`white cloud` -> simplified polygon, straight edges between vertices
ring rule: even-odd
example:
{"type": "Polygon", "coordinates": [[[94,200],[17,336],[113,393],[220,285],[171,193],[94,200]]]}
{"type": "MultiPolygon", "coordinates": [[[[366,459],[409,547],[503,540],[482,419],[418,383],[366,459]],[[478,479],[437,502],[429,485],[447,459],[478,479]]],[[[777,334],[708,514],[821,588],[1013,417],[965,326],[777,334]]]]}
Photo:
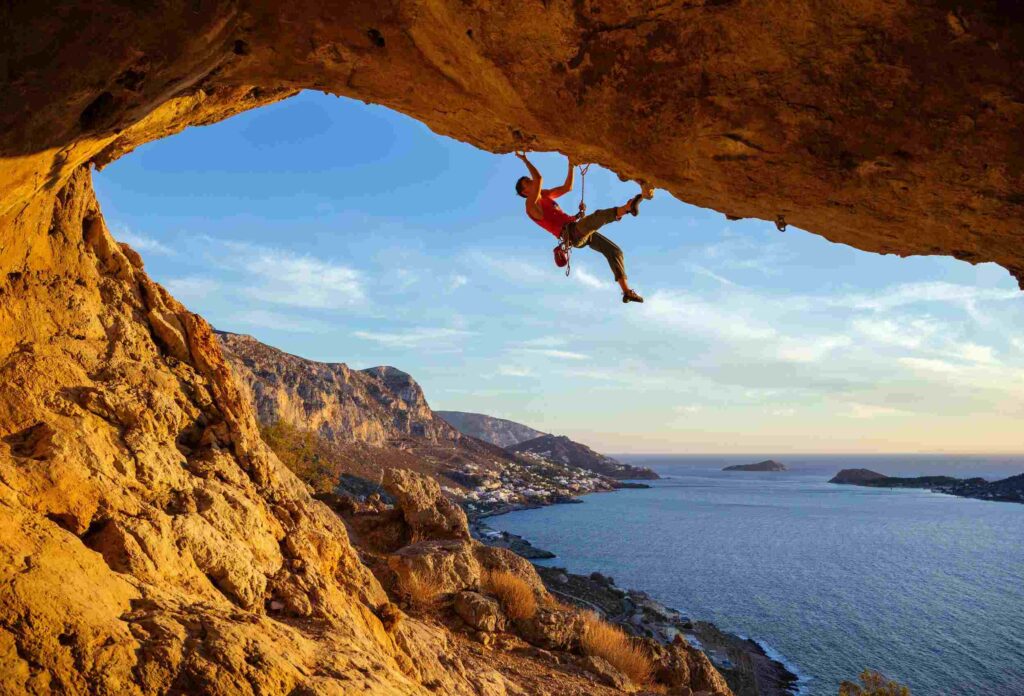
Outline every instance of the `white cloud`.
{"type": "Polygon", "coordinates": [[[866,318],[854,319],[852,324],[853,328],[865,337],[878,343],[913,349],[921,347],[925,341],[939,330],[939,325],[928,319],[906,319],[898,322],[890,319],[866,318]]]}
{"type": "Polygon", "coordinates": [[[323,309],[347,308],[364,303],[366,299],[361,273],[351,267],[288,251],[235,242],[225,242],[227,254],[223,261],[227,267],[243,271],[249,278],[249,284],[241,290],[245,296],[265,302],[300,307],[323,309]]]}
{"type": "Polygon", "coordinates": [[[770,415],[781,417],[790,417],[796,414],[796,410],[793,408],[777,408],[770,411],[770,415]]]}
{"type": "Polygon", "coordinates": [[[257,309],[238,312],[232,318],[240,324],[282,331],[304,333],[326,333],[333,328],[330,324],[318,320],[257,309]]]}
{"type": "Polygon", "coordinates": [[[800,339],[787,338],[782,340],[777,352],[777,357],[785,362],[807,363],[820,361],[830,353],[839,348],[849,346],[852,342],[849,337],[842,335],[811,337],[800,339]]]}
{"type": "Polygon", "coordinates": [[[579,360],[584,360],[589,359],[588,355],[576,352],[556,349],[534,348],[512,348],[511,351],[526,354],[536,355],[558,359],[579,360]]]}
{"type": "Polygon", "coordinates": [[[458,274],[454,274],[448,277],[447,287],[450,292],[464,286],[468,283],[468,278],[464,275],[458,274]]]}
{"type": "Polygon", "coordinates": [[[969,362],[993,365],[999,362],[995,356],[993,348],[969,342],[955,344],[948,354],[969,362]]]}
{"type": "Polygon", "coordinates": [[[699,412],[703,410],[703,407],[698,405],[684,405],[673,407],[673,412],[681,414],[694,414],[699,412]]]}
{"type": "Polygon", "coordinates": [[[557,336],[543,336],[519,342],[518,347],[549,347],[562,346],[566,344],[566,340],[564,338],[557,336]]]}
{"type": "Polygon", "coordinates": [[[861,403],[852,402],[846,405],[850,408],[847,414],[850,418],[865,419],[870,419],[882,416],[904,415],[908,415],[909,412],[898,409],[887,407],[861,403]]]}
{"type": "Polygon", "coordinates": [[[469,331],[447,328],[433,328],[419,327],[400,332],[386,332],[356,331],[352,334],[358,338],[378,343],[385,346],[397,348],[408,348],[415,347],[425,344],[448,343],[472,335],[469,331]]]}
{"type": "Polygon", "coordinates": [[[928,372],[944,374],[954,374],[962,372],[962,367],[946,361],[937,359],[927,358],[904,357],[899,359],[900,363],[914,370],[928,372]]]}
{"type": "Polygon", "coordinates": [[[1009,289],[984,288],[939,281],[898,284],[874,294],[859,293],[827,298],[825,304],[861,309],[881,311],[918,303],[929,302],[955,303],[964,305],[981,301],[1005,301],[1020,298],[1023,294],[1019,290],[1009,289]]]}
{"type": "Polygon", "coordinates": [[[600,289],[609,287],[609,283],[605,282],[589,272],[584,267],[577,267],[572,270],[571,277],[583,285],[591,288],[600,289]]]}
{"type": "Polygon", "coordinates": [[[708,277],[724,285],[732,287],[736,287],[737,283],[709,269],[696,264],[690,266],[694,273],[708,277]]]}
{"type": "Polygon", "coordinates": [[[126,243],[138,252],[148,252],[166,255],[174,255],[175,251],[154,238],[134,232],[126,228],[122,228],[114,234],[115,238],[122,242],[126,243]]]}
{"type": "Polygon", "coordinates": [[[694,296],[668,291],[659,291],[651,295],[640,311],[648,321],[676,327],[686,331],[703,333],[730,340],[755,341],[773,339],[778,334],[771,326],[760,325],[728,307],[712,304],[694,296]]]}
{"type": "Polygon", "coordinates": [[[170,279],[164,283],[168,291],[180,301],[186,303],[202,301],[208,296],[219,290],[220,286],[218,282],[213,279],[195,276],[170,279]]]}
{"type": "Polygon", "coordinates": [[[529,368],[506,365],[500,365],[497,371],[499,375],[514,377],[525,377],[532,376],[532,372],[529,368]]]}
{"type": "Polygon", "coordinates": [[[534,283],[552,280],[552,273],[546,271],[539,266],[519,259],[506,256],[495,256],[479,251],[475,251],[468,254],[466,259],[469,264],[476,268],[483,268],[491,274],[496,274],[517,283],[534,283]]]}

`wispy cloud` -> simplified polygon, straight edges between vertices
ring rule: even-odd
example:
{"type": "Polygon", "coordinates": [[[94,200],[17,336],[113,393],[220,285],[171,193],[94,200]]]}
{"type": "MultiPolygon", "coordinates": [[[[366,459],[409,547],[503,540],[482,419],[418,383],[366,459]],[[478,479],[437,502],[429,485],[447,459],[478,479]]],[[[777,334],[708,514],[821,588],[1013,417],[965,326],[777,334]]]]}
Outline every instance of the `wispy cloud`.
{"type": "Polygon", "coordinates": [[[237,322],[244,325],[257,327],[286,332],[311,333],[327,333],[333,328],[329,323],[314,319],[285,314],[259,309],[253,309],[236,313],[232,318],[237,322]]]}
{"type": "Polygon", "coordinates": [[[514,377],[525,377],[532,376],[533,372],[528,368],[509,365],[501,365],[496,372],[500,375],[514,377]]]}
{"type": "Polygon", "coordinates": [[[727,306],[712,304],[696,296],[668,291],[659,291],[651,295],[640,311],[644,315],[646,320],[692,332],[704,333],[730,340],[752,341],[772,339],[778,334],[773,327],[760,324],[727,306]]]}
{"type": "Polygon", "coordinates": [[[469,282],[467,277],[464,275],[458,274],[454,274],[448,277],[447,288],[450,292],[455,290],[464,286],[469,282]]]}
{"type": "Polygon", "coordinates": [[[866,338],[878,343],[912,349],[921,347],[926,340],[938,332],[940,327],[936,322],[926,318],[893,320],[882,318],[857,318],[852,323],[853,328],[866,338]]]}
{"type": "Polygon", "coordinates": [[[589,358],[588,355],[572,351],[555,349],[535,348],[514,348],[510,351],[524,354],[535,355],[559,359],[574,360],[585,360],[589,358]]]}
{"type": "Polygon", "coordinates": [[[517,347],[533,348],[538,347],[544,347],[563,346],[568,342],[563,337],[557,336],[543,336],[522,341],[517,344],[517,347]]]}
{"type": "Polygon", "coordinates": [[[164,283],[168,291],[181,302],[187,303],[201,301],[220,289],[220,283],[210,278],[193,276],[170,279],[164,283]]]}
{"type": "Polygon", "coordinates": [[[738,285],[731,280],[705,267],[691,263],[690,268],[694,273],[708,277],[726,286],[734,287],[738,285]]]}
{"type": "Polygon", "coordinates": [[[1017,290],[976,287],[939,281],[898,284],[875,293],[855,293],[825,298],[825,303],[836,306],[879,311],[889,310],[913,304],[930,302],[953,303],[964,305],[984,301],[1004,301],[1020,299],[1024,294],[1017,290]]]}
{"type": "Polygon", "coordinates": [[[166,255],[175,255],[174,250],[161,242],[151,237],[133,231],[123,227],[113,233],[116,239],[127,244],[137,251],[166,255]]]}
{"type": "Polygon", "coordinates": [[[574,277],[576,281],[587,287],[598,289],[608,288],[611,284],[602,280],[582,267],[578,266],[572,269],[571,277],[574,277]]]}
{"type": "Polygon", "coordinates": [[[852,418],[863,419],[870,419],[887,416],[908,415],[910,412],[904,410],[888,407],[855,402],[847,403],[848,409],[847,415],[852,418]]]}
{"type": "Polygon", "coordinates": [[[425,344],[450,343],[458,339],[463,339],[473,334],[471,332],[458,329],[417,327],[405,331],[393,332],[355,331],[352,336],[389,347],[398,348],[408,348],[417,347],[425,344]]]}
{"type": "Polygon", "coordinates": [[[781,341],[777,353],[778,358],[787,362],[805,363],[818,362],[837,349],[849,346],[852,342],[848,336],[842,335],[834,335],[832,336],[819,336],[800,339],[785,339],[781,341]]]}
{"type": "Polygon", "coordinates": [[[331,262],[286,250],[235,242],[223,242],[227,254],[221,261],[227,268],[244,272],[249,279],[241,291],[247,297],[269,303],[317,309],[339,309],[352,307],[366,302],[362,274],[357,270],[344,264],[331,262]]]}
{"type": "Polygon", "coordinates": [[[534,283],[551,280],[553,274],[546,271],[536,264],[512,257],[494,255],[479,251],[473,251],[466,255],[467,262],[473,267],[485,269],[489,274],[498,275],[508,280],[518,283],[534,283]]]}

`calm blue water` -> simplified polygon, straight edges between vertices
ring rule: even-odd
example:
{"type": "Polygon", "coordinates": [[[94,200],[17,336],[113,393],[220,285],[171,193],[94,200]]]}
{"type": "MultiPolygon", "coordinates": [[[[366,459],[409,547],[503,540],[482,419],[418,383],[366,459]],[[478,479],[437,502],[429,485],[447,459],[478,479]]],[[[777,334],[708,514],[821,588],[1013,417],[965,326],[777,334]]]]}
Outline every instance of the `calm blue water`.
{"type": "Polygon", "coordinates": [[[825,483],[841,467],[862,466],[893,475],[953,474],[999,478],[1024,471],[1024,458],[810,457],[784,459],[794,471],[777,474],[720,472],[722,465],[758,461],[757,457],[707,458],[621,458],[650,466],[666,477],[651,488],[588,496],[584,503],[517,512],[489,520],[493,527],[519,534],[560,555],[552,563],[580,573],[598,570],[612,575],[620,586],[640,589],[693,617],[765,642],[802,675],[802,692],[812,696],[837,694],[838,682],[870,667],[909,685],[915,696],[948,695],[1024,696],[1024,505],[975,501],[919,491],[874,490],[825,483]]]}

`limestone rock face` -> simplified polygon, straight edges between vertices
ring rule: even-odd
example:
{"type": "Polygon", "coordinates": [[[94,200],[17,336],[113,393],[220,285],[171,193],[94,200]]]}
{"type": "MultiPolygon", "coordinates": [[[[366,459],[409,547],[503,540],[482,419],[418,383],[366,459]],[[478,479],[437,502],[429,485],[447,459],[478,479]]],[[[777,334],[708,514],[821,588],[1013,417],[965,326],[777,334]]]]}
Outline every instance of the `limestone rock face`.
{"type": "Polygon", "coordinates": [[[437,411],[436,414],[463,433],[500,447],[505,448],[539,437],[545,434],[528,426],[511,421],[482,414],[453,411],[437,411]]]}
{"type": "Polygon", "coordinates": [[[250,336],[217,332],[230,365],[256,409],[259,421],[269,424],[282,420],[316,432],[334,443],[357,442],[380,446],[411,438],[431,444],[458,442],[462,437],[458,431],[432,412],[420,387],[409,375],[394,368],[380,367],[367,370],[353,370],[341,363],[323,363],[294,356],[266,345],[250,336]]]}
{"type": "Polygon", "coordinates": [[[777,218],[835,241],[882,253],[952,255],[972,262],[995,261],[1024,277],[1021,225],[1024,209],[1024,80],[1024,11],[1012,3],[989,0],[972,3],[758,1],[654,3],[647,0],[517,3],[404,0],[382,3],[301,0],[221,3],[180,0],[158,3],[62,2],[58,12],[46,3],[16,3],[6,12],[0,42],[6,72],[0,91],[0,211],[16,210],[42,189],[54,193],[76,168],[89,161],[102,164],[188,125],[208,123],[309,88],[380,103],[419,119],[435,130],[497,153],[519,148],[562,151],[671,192],[684,201],[740,217],[777,218]]]}
{"type": "Polygon", "coordinates": [[[505,680],[482,666],[460,672],[440,663],[437,654],[416,642],[430,631],[409,619],[390,631],[378,616],[389,600],[376,579],[360,561],[339,518],[278,462],[260,439],[253,413],[237,386],[209,326],[145,276],[137,256],[112,240],[98,211],[87,170],[82,169],[54,194],[41,194],[29,206],[0,219],[5,234],[0,249],[0,553],[0,693],[143,694],[167,692],[223,694],[270,693],[423,694],[425,682],[452,693],[480,693],[474,684],[484,678],[500,694],[505,680]]]}

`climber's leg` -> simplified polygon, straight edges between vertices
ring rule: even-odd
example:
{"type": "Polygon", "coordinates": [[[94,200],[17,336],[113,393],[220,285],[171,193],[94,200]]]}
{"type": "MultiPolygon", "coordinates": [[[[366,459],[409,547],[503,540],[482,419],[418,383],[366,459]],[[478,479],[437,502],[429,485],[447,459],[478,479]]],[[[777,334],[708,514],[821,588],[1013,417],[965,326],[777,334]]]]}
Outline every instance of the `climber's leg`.
{"type": "Polygon", "coordinates": [[[628,289],[624,266],[624,258],[622,250],[613,242],[602,234],[592,231],[585,245],[603,255],[607,261],[616,281],[624,291],[628,289]]]}

